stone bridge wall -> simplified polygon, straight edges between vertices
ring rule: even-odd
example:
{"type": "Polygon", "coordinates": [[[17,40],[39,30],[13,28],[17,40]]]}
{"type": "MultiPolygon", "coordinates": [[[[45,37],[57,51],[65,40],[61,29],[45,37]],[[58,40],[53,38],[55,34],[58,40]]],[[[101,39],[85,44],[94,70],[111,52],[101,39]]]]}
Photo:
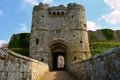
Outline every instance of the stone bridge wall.
{"type": "Polygon", "coordinates": [[[68,66],[70,66],[69,71],[74,74],[74,75],[78,77],[79,80],[120,80],[120,47],[116,47],[118,48],[114,48],[108,51],[103,53],[103,54],[98,55],[88,60],[86,60],[81,62],[77,61],[79,62],[73,62],[73,63],[68,66]]]}
{"type": "Polygon", "coordinates": [[[48,72],[48,65],[37,61],[26,57],[24,56],[22,56],[11,51],[7,49],[0,49],[0,80],[40,80],[43,75],[47,72],[48,72]]]}

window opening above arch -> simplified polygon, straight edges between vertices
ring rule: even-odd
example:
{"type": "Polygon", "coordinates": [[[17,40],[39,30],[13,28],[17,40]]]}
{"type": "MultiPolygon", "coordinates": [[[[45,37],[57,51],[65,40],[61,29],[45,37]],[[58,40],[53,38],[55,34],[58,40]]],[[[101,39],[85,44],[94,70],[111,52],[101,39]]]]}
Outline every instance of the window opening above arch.
{"type": "Polygon", "coordinates": [[[61,31],[60,30],[56,30],[55,33],[56,33],[56,37],[60,37],[61,33],[61,31]]]}

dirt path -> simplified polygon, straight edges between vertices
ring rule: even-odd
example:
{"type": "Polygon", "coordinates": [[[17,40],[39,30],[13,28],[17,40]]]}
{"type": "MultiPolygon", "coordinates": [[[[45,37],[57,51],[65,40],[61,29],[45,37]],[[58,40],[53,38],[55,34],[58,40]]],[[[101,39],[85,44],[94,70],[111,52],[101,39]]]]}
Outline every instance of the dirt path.
{"type": "Polygon", "coordinates": [[[72,75],[65,71],[53,71],[48,73],[47,73],[43,79],[41,80],[76,80],[78,79],[74,79],[76,78],[72,76],[72,75]]]}

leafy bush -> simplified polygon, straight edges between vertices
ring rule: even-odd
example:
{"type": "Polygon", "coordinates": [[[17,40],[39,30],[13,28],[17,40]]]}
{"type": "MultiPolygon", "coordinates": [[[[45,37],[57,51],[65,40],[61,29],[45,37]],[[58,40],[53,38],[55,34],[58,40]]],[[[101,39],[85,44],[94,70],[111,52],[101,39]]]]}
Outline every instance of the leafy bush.
{"type": "Polygon", "coordinates": [[[15,52],[25,56],[29,56],[29,48],[11,48],[9,49],[15,52]]]}
{"type": "Polygon", "coordinates": [[[108,41],[114,40],[115,38],[115,31],[110,29],[102,29],[102,32],[104,36],[105,36],[108,41]]]}
{"type": "Polygon", "coordinates": [[[10,41],[9,44],[8,48],[11,50],[15,51],[17,53],[21,54],[25,56],[29,56],[29,49],[30,37],[30,33],[21,33],[19,34],[15,34],[12,36],[10,41]]]}
{"type": "Polygon", "coordinates": [[[98,41],[98,40],[97,36],[93,33],[90,33],[89,38],[90,43],[91,42],[98,41]]]}
{"type": "Polygon", "coordinates": [[[29,47],[30,39],[30,33],[22,33],[18,34],[14,34],[11,38],[11,39],[9,43],[9,48],[28,48],[29,47]]]}

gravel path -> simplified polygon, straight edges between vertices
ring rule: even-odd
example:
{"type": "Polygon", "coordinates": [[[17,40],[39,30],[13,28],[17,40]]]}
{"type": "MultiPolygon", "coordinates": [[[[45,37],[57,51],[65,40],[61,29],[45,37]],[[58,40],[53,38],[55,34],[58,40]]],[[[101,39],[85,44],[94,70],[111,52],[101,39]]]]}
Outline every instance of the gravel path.
{"type": "Polygon", "coordinates": [[[78,79],[74,79],[76,78],[67,72],[65,71],[54,71],[47,73],[45,76],[45,78],[44,76],[42,80],[76,80],[78,79]]]}

